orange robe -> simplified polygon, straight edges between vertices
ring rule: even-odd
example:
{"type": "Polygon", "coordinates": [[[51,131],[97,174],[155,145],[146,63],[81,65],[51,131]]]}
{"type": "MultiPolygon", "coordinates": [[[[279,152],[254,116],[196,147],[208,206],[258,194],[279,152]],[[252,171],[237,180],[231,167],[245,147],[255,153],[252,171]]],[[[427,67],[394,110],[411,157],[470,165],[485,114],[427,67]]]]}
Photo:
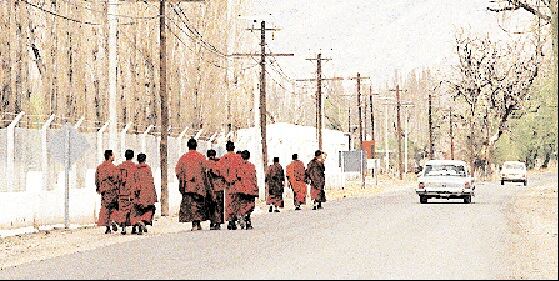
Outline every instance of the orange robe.
{"type": "Polygon", "coordinates": [[[99,214],[99,218],[97,222],[97,226],[110,226],[111,221],[115,220],[115,216],[118,208],[118,192],[120,181],[120,174],[118,168],[110,161],[105,161],[96,168],[96,175],[95,179],[96,183],[96,190],[101,196],[101,204],[99,214]]]}
{"type": "Polygon", "coordinates": [[[287,178],[294,193],[294,202],[295,206],[305,205],[306,201],[306,196],[307,190],[305,182],[305,167],[303,162],[299,160],[293,160],[288,166],[287,164],[286,170],[287,178]]]}
{"type": "Polygon", "coordinates": [[[220,163],[221,175],[224,179],[226,183],[225,198],[225,213],[224,211],[225,220],[229,221],[235,218],[239,212],[240,205],[239,200],[239,191],[243,190],[241,181],[242,171],[242,166],[243,160],[240,155],[232,153],[228,153],[221,157],[219,161],[220,163]]]}
{"type": "Polygon", "coordinates": [[[138,165],[133,177],[134,186],[134,208],[131,217],[131,224],[134,225],[138,224],[139,222],[143,222],[147,225],[151,225],[155,211],[155,204],[157,201],[157,194],[155,189],[154,180],[151,172],[151,168],[146,164],[138,165]]]}
{"type": "Polygon", "coordinates": [[[206,203],[206,193],[207,195],[206,184],[207,180],[206,177],[207,161],[203,155],[194,150],[190,150],[181,157],[178,162],[175,169],[176,175],[179,180],[179,190],[182,194],[182,198],[179,216],[179,222],[202,221],[207,220],[206,203]]]}

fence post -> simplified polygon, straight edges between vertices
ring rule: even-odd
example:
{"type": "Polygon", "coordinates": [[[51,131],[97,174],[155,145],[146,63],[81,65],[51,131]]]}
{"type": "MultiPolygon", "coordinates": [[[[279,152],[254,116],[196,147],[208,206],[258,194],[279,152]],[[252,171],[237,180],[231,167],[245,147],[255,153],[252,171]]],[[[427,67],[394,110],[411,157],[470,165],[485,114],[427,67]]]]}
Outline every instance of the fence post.
{"type": "Polygon", "coordinates": [[[99,130],[97,133],[97,146],[96,144],[97,150],[97,164],[102,163],[104,160],[103,139],[103,134],[106,130],[109,124],[109,122],[106,122],[99,130]]]}
{"type": "Polygon", "coordinates": [[[194,139],[198,141],[199,138],[204,130],[205,129],[201,129],[195,134],[194,139]]]}
{"type": "Polygon", "coordinates": [[[182,147],[182,140],[184,137],[188,129],[188,127],[186,127],[179,135],[177,140],[178,142],[179,152],[180,156],[183,150],[182,147]]]}
{"type": "Polygon", "coordinates": [[[141,136],[141,152],[143,153],[147,153],[146,148],[146,137],[149,132],[150,132],[153,127],[153,125],[150,125],[143,133],[141,136]]]}
{"type": "Polygon", "coordinates": [[[120,141],[121,147],[120,156],[124,155],[124,153],[126,149],[126,134],[127,132],[130,128],[132,124],[133,123],[129,123],[127,124],[126,124],[122,131],[120,133],[120,141]]]}
{"type": "Polygon", "coordinates": [[[48,169],[48,165],[47,142],[47,129],[51,127],[50,126],[55,117],[53,113],[45,122],[41,128],[40,134],[41,138],[41,168],[43,180],[42,181],[42,188],[43,190],[47,190],[50,185],[48,169]]]}
{"type": "Polygon", "coordinates": [[[233,135],[233,131],[231,131],[226,135],[225,139],[226,137],[226,140],[230,140],[233,135]]]}
{"type": "Polygon", "coordinates": [[[6,154],[6,175],[7,191],[14,191],[15,165],[15,156],[14,152],[15,148],[15,128],[17,124],[25,114],[22,110],[6,128],[7,137],[6,154]]]}
{"type": "MultiPolygon", "coordinates": [[[[70,176],[69,181],[70,179],[70,186],[73,188],[77,188],[77,178],[76,163],[72,163],[70,169],[70,176]]],[[[82,124],[85,118],[83,117],[85,116],[81,116],[74,126],[74,129],[78,130],[82,124]]]]}

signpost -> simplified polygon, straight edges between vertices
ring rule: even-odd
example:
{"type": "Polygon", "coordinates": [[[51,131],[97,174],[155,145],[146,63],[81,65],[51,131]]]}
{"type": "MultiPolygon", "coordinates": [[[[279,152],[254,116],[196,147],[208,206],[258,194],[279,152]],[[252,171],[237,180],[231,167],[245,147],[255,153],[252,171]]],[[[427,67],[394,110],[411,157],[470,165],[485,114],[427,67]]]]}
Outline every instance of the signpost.
{"type": "Polygon", "coordinates": [[[65,191],[65,196],[64,221],[65,229],[69,229],[69,193],[70,187],[69,178],[71,165],[82,157],[84,153],[89,147],[89,145],[85,137],[78,132],[75,127],[72,126],[68,123],[66,123],[61,130],[54,134],[48,147],[49,152],[54,160],[64,165],[65,169],[64,177],[65,191]]]}

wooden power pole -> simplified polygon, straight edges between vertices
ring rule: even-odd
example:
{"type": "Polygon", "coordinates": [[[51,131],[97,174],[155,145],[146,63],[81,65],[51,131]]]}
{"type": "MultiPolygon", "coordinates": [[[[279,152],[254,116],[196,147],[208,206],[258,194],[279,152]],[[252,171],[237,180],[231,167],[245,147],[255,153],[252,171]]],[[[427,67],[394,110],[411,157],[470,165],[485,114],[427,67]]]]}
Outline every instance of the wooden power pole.
{"type": "Polygon", "coordinates": [[[266,28],[266,24],[265,21],[261,21],[260,29],[252,28],[246,30],[251,31],[260,31],[260,54],[232,54],[232,56],[239,57],[260,57],[260,64],[261,68],[260,75],[260,89],[259,104],[261,140],[262,152],[262,156],[263,166],[266,167],[267,163],[267,155],[266,132],[266,86],[266,57],[281,56],[294,56],[294,54],[278,54],[266,53],[266,31],[276,31],[281,30],[276,28],[266,28]]]}
{"type": "Polygon", "coordinates": [[[305,59],[311,61],[316,60],[317,65],[316,66],[316,79],[299,79],[295,81],[316,81],[316,94],[315,98],[316,110],[316,129],[317,133],[318,143],[319,150],[322,150],[323,142],[323,135],[324,113],[322,109],[323,98],[322,97],[322,81],[327,80],[333,80],[329,79],[322,78],[322,61],[329,61],[332,59],[324,59],[320,53],[315,58],[305,59]]]}
{"type": "Polygon", "coordinates": [[[166,66],[166,35],[165,12],[166,0],[160,0],[160,21],[159,25],[160,31],[159,35],[160,39],[160,103],[161,111],[160,115],[161,121],[161,130],[160,153],[161,184],[161,216],[169,216],[169,199],[167,170],[167,151],[168,118],[167,97],[166,66]]]}
{"type": "Polygon", "coordinates": [[[396,85],[396,104],[397,118],[396,122],[397,122],[396,126],[398,145],[398,152],[399,178],[401,181],[403,177],[402,174],[403,170],[402,169],[402,146],[401,148],[402,142],[401,121],[400,113],[401,109],[400,98],[400,90],[399,85],[396,85]]]}
{"type": "MultiPolygon", "coordinates": [[[[168,173],[167,152],[168,154],[167,138],[169,130],[168,121],[168,107],[167,105],[168,101],[166,69],[167,52],[166,45],[166,15],[165,17],[166,0],[159,0],[160,4],[159,20],[159,28],[160,50],[159,54],[160,60],[160,75],[159,79],[160,85],[160,119],[161,126],[160,155],[161,187],[161,216],[169,216],[169,202],[168,179],[168,173]]],[[[169,1],[184,2],[202,2],[205,0],[171,0],[169,1]]]]}
{"type": "Polygon", "coordinates": [[[432,111],[432,94],[430,91],[429,94],[428,108],[429,136],[429,159],[432,160],[433,160],[434,154],[434,149],[433,134],[433,130],[432,111]]]}

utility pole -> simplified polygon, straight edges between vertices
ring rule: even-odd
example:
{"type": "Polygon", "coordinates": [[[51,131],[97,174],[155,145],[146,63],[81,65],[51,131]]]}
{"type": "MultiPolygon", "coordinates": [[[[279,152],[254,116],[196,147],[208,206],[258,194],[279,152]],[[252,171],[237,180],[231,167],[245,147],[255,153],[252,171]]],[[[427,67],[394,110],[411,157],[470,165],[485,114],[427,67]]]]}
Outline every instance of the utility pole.
{"type": "Polygon", "coordinates": [[[167,93],[166,72],[166,35],[165,12],[166,0],[160,0],[160,27],[160,31],[159,35],[160,43],[160,75],[159,79],[160,85],[160,102],[161,112],[160,116],[161,120],[161,130],[160,153],[161,184],[161,216],[169,216],[169,199],[167,169],[167,145],[168,123],[167,93]]]}
{"type": "Polygon", "coordinates": [[[351,132],[351,105],[348,105],[348,137],[348,150],[351,150],[351,139],[352,141],[351,132]]]}
{"type": "Polygon", "coordinates": [[[359,72],[357,72],[356,78],[357,102],[358,106],[359,122],[359,127],[360,141],[359,146],[360,144],[360,149],[363,150],[362,144],[363,140],[363,132],[362,113],[362,109],[361,90],[361,76],[359,72]]]}
{"type": "Polygon", "coordinates": [[[402,138],[401,127],[400,112],[401,108],[400,99],[400,90],[399,85],[396,85],[396,109],[397,113],[396,120],[396,126],[398,145],[398,153],[399,179],[401,180],[403,179],[402,174],[402,151],[401,146],[402,138]]]}
{"type": "Polygon", "coordinates": [[[401,117],[401,108],[402,104],[400,98],[400,88],[398,84],[397,84],[395,90],[390,90],[396,92],[396,130],[398,146],[398,155],[399,179],[402,180],[403,178],[403,173],[402,175],[403,170],[402,163],[402,137],[401,120],[400,115],[401,117]]]}
{"type": "Polygon", "coordinates": [[[433,131],[432,112],[432,94],[433,93],[429,92],[428,109],[429,135],[429,159],[432,160],[433,160],[434,154],[434,148],[433,135],[433,131]]]}
{"type": "MultiPolygon", "coordinates": [[[[169,216],[169,211],[168,171],[167,155],[168,151],[167,142],[167,137],[169,132],[168,119],[168,109],[167,105],[168,101],[166,69],[167,52],[166,45],[166,15],[165,11],[166,5],[166,0],[159,0],[160,4],[159,19],[159,28],[160,50],[159,54],[160,60],[160,75],[159,79],[160,85],[160,118],[161,128],[160,132],[161,136],[160,145],[160,161],[161,183],[161,216],[169,216]]],[[[189,2],[203,2],[203,0],[176,0],[174,1],[189,2]]],[[[110,6],[115,6],[116,3],[110,6]]]]}
{"type": "Polygon", "coordinates": [[[408,136],[409,120],[409,116],[407,112],[405,114],[405,120],[404,139],[404,173],[407,174],[408,172],[408,136]]]}
{"type": "Polygon", "coordinates": [[[118,159],[120,156],[117,147],[117,111],[116,106],[117,84],[117,64],[118,60],[117,55],[117,21],[116,17],[118,6],[117,0],[107,0],[108,38],[108,61],[109,67],[108,80],[109,110],[109,149],[112,149],[118,159]]]}
{"type": "Polygon", "coordinates": [[[369,92],[369,99],[370,111],[371,131],[371,139],[373,143],[372,148],[373,159],[375,159],[376,148],[375,137],[375,117],[373,109],[373,100],[372,95],[373,97],[372,90],[372,85],[370,85],[369,92]]]}
{"type": "Polygon", "coordinates": [[[316,114],[315,118],[316,122],[316,128],[318,143],[319,150],[322,150],[323,144],[323,137],[324,117],[324,113],[322,107],[323,102],[322,89],[322,80],[332,80],[330,79],[323,79],[322,76],[322,64],[321,66],[322,61],[329,61],[332,59],[326,59],[322,58],[322,54],[320,53],[315,57],[317,58],[305,59],[311,61],[316,61],[317,65],[316,66],[316,79],[301,79],[295,80],[300,82],[305,81],[316,81],[316,93],[315,98],[316,110],[316,114]]]}
{"type": "MultiPolygon", "coordinates": [[[[362,111],[361,88],[361,81],[364,80],[368,80],[371,78],[369,77],[363,77],[358,71],[355,77],[346,77],[348,78],[340,77],[336,77],[328,79],[323,79],[326,80],[356,80],[357,103],[358,107],[359,121],[359,144],[360,150],[364,151],[363,150],[362,144],[363,140],[363,128],[362,111]]],[[[361,169],[362,188],[366,187],[365,186],[365,175],[366,169],[361,169]]]]}
{"type": "Polygon", "coordinates": [[[449,109],[450,114],[449,115],[449,121],[450,125],[449,132],[451,140],[450,155],[451,153],[451,160],[454,160],[454,137],[453,130],[452,113],[452,106],[450,106],[449,109]]]}
{"type": "Polygon", "coordinates": [[[263,167],[266,167],[267,163],[267,156],[266,133],[266,89],[266,57],[279,56],[294,56],[294,54],[278,54],[266,53],[266,31],[278,31],[281,29],[273,28],[266,28],[266,24],[265,21],[261,21],[260,28],[250,28],[245,30],[252,31],[260,31],[260,54],[234,54],[231,56],[238,57],[260,57],[260,65],[261,69],[260,74],[260,91],[259,100],[260,108],[259,106],[260,120],[261,145],[262,147],[262,157],[263,167]]]}

